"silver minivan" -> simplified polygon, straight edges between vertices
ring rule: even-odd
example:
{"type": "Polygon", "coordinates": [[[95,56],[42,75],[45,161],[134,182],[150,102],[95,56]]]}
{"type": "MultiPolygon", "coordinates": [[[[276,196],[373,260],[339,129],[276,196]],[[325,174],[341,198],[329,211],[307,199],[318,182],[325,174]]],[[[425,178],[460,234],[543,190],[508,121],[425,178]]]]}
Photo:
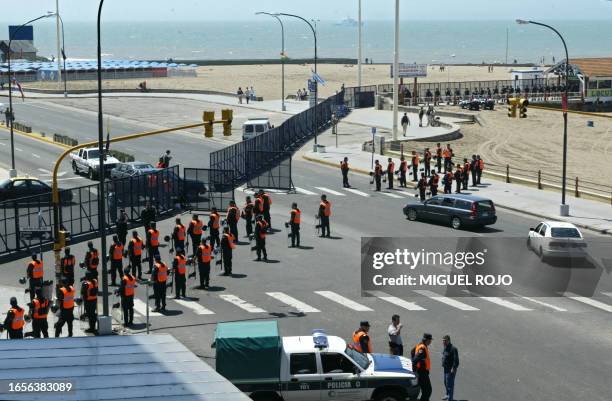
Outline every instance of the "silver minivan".
{"type": "Polygon", "coordinates": [[[264,133],[268,131],[274,127],[270,123],[268,118],[255,118],[249,119],[243,123],[243,128],[242,139],[247,140],[264,133]]]}

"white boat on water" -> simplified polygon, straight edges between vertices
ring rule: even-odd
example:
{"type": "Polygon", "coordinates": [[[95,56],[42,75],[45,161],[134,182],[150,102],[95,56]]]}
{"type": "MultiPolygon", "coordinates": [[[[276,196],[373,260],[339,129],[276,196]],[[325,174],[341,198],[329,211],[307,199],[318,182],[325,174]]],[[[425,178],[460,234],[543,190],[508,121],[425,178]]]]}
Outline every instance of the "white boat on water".
{"type": "Polygon", "coordinates": [[[347,26],[352,27],[357,26],[359,25],[358,21],[352,18],[348,17],[334,24],[337,26],[347,26]]]}

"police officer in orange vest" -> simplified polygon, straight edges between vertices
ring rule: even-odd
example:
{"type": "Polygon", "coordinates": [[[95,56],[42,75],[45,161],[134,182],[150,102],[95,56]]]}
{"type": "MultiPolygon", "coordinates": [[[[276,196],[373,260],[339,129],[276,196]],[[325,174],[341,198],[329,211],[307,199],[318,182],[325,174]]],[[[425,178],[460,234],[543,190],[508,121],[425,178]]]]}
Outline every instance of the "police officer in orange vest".
{"type": "Polygon", "coordinates": [[[238,222],[240,218],[240,213],[238,208],[234,200],[229,201],[229,206],[227,210],[226,220],[231,232],[237,242],[238,236],[238,222]]]}
{"type": "Polygon", "coordinates": [[[425,173],[421,173],[421,177],[418,182],[417,186],[416,186],[419,192],[419,197],[422,203],[423,202],[424,202],[426,197],[427,181],[427,177],[426,179],[425,173]]]}
{"type": "Polygon", "coordinates": [[[99,254],[97,249],[93,247],[93,242],[89,241],[87,244],[88,250],[86,253],[83,264],[87,271],[88,272],[92,272],[97,278],[98,272],[97,268],[99,264],[99,254]]]}
{"type": "Polygon", "coordinates": [[[173,270],[175,286],[175,299],[179,299],[181,296],[186,299],[186,290],[187,268],[187,260],[182,249],[176,249],[176,253],[175,257],[173,261],[173,270]]]}
{"type": "Polygon", "coordinates": [[[60,310],[60,314],[59,318],[55,324],[55,338],[60,337],[64,324],[67,324],[68,328],[68,336],[72,337],[73,333],[73,329],[74,313],[73,315],[75,300],[75,288],[64,281],[57,294],[56,302],[60,310]]]}
{"type": "Polygon", "coordinates": [[[479,171],[479,163],[477,160],[476,154],[475,156],[473,153],[470,164],[471,169],[472,185],[470,186],[474,187],[477,186],[478,177],[479,171]]]}
{"type": "MultiPolygon", "coordinates": [[[[176,249],[180,248],[188,252],[185,246],[186,233],[187,231],[180,218],[175,218],[175,226],[172,233],[171,237],[173,242],[173,248],[176,249]]],[[[193,244],[194,254],[199,240],[199,238],[197,242],[193,244]]]]}
{"type": "Polygon", "coordinates": [[[424,153],[424,167],[425,175],[428,176],[430,175],[430,166],[431,162],[432,154],[429,149],[430,148],[425,148],[424,153]]]}
{"type": "Polygon", "coordinates": [[[111,277],[111,286],[117,286],[116,281],[117,275],[121,276],[123,269],[122,263],[124,248],[117,235],[113,235],[113,241],[114,243],[110,245],[108,256],[111,261],[111,267],[110,271],[111,277]]]}
{"type": "Polygon", "coordinates": [[[431,366],[429,348],[428,348],[432,341],[432,335],[426,332],[423,336],[422,340],[414,349],[414,354],[412,356],[413,371],[417,373],[418,383],[421,390],[421,394],[420,401],[429,401],[432,391],[432,389],[429,375],[431,366]]]}
{"type": "Polygon", "coordinates": [[[430,190],[431,196],[433,197],[437,195],[438,189],[439,180],[440,178],[435,169],[431,169],[431,175],[428,183],[430,190]]]}
{"type": "MultiPolygon", "coordinates": [[[[233,250],[236,246],[232,235],[229,231],[229,227],[224,227],[222,238],[220,244],[221,251],[222,255],[222,260],[224,271],[223,276],[232,276],[232,266],[233,250]]],[[[263,221],[263,215],[258,215],[258,222],[263,221]]],[[[255,234],[257,237],[257,226],[256,228],[255,234]]]]}
{"type": "Polygon", "coordinates": [[[255,233],[257,261],[261,261],[262,253],[263,255],[263,260],[267,261],[266,237],[269,226],[262,215],[257,217],[255,229],[255,233]]]}
{"type": "MultiPolygon", "coordinates": [[[[202,235],[204,230],[204,223],[199,219],[199,215],[194,214],[190,223],[187,229],[187,232],[191,238],[193,250],[195,255],[197,247],[201,240],[202,235]]],[[[188,250],[184,246],[179,246],[187,252],[188,250]]],[[[179,247],[175,242],[175,250],[179,247]]]]}
{"type": "Polygon", "coordinates": [[[437,143],[435,153],[437,173],[441,173],[441,168],[443,156],[442,155],[443,153],[442,148],[440,143],[437,143]]]}
{"type": "Polygon", "coordinates": [[[210,239],[211,245],[216,246],[220,246],[220,233],[219,231],[221,226],[220,221],[220,215],[214,206],[211,211],[208,224],[210,235],[210,239]]]}
{"type": "Polygon", "coordinates": [[[166,307],[166,285],[168,274],[168,269],[166,265],[162,262],[159,253],[155,257],[155,264],[152,272],[151,279],[153,283],[155,303],[156,307],[154,310],[154,312],[164,311],[166,307]]]}
{"type": "Polygon", "coordinates": [[[32,318],[32,332],[25,333],[25,337],[41,338],[41,335],[47,338],[49,337],[48,330],[48,323],[47,319],[49,308],[49,300],[45,298],[41,289],[36,289],[36,296],[29,305],[32,318]]]}
{"type": "Polygon", "coordinates": [[[461,189],[463,178],[463,170],[460,164],[457,164],[457,166],[456,170],[454,174],[454,179],[456,184],[456,188],[455,193],[459,194],[460,192],[461,194],[461,189]]]}
{"type": "Polygon", "coordinates": [[[343,187],[346,188],[350,188],[349,182],[348,179],[349,170],[348,157],[344,157],[343,161],[340,162],[340,166],[342,177],[343,183],[343,187]]]}
{"type": "Polygon", "coordinates": [[[321,233],[320,237],[330,237],[330,225],[331,207],[331,203],[327,199],[326,195],[324,193],[321,197],[321,201],[319,206],[318,215],[320,221],[320,225],[321,233]]]}
{"type": "Polygon", "coordinates": [[[476,159],[478,163],[477,178],[477,184],[480,185],[481,183],[481,176],[484,169],[484,161],[481,157],[480,155],[476,155],[476,159]]]}
{"type": "Polygon", "coordinates": [[[74,285],[74,268],[76,263],[76,259],[74,255],[71,255],[69,247],[65,247],[65,254],[60,263],[61,265],[62,277],[67,280],[70,285],[74,285]]]}
{"type": "Polygon", "coordinates": [[[254,205],[252,201],[250,196],[247,196],[245,205],[241,214],[241,217],[245,220],[247,237],[250,237],[253,232],[253,223],[254,209],[254,205]]]}
{"type": "Polygon", "coordinates": [[[272,200],[269,194],[264,192],[261,188],[258,194],[261,199],[262,199],[263,207],[263,213],[264,219],[268,226],[270,230],[271,228],[271,221],[270,210],[272,202],[272,200]]]}
{"type": "Polygon", "coordinates": [[[401,156],[400,161],[401,159],[399,170],[399,181],[400,187],[406,188],[407,186],[407,178],[408,164],[404,156],[401,156]]]}
{"type": "Polygon", "coordinates": [[[453,172],[449,171],[445,173],[443,180],[444,190],[444,194],[451,194],[452,192],[453,172]]]}
{"type": "Polygon", "coordinates": [[[87,318],[89,324],[89,328],[85,330],[85,332],[96,333],[97,311],[98,282],[95,275],[91,272],[86,272],[86,278],[83,282],[81,289],[81,296],[84,302],[85,315],[87,318]]]}
{"type": "Polygon", "coordinates": [[[393,189],[393,184],[395,169],[395,164],[392,158],[388,158],[388,164],[386,172],[387,173],[388,189],[393,189]]]}
{"type": "Polygon", "coordinates": [[[383,173],[383,169],[378,160],[376,160],[375,163],[374,169],[373,176],[376,186],[376,191],[381,191],[381,181],[383,173]]]}
{"type": "Polygon", "coordinates": [[[156,223],[151,221],[150,226],[147,232],[147,240],[148,262],[149,268],[146,274],[151,274],[154,262],[156,258],[159,254],[160,235],[159,231],[156,227],[156,223]]]}
{"type": "Polygon", "coordinates": [[[290,235],[291,237],[291,247],[296,247],[300,247],[300,234],[301,216],[301,212],[296,203],[294,202],[292,205],[292,209],[290,213],[290,219],[288,223],[290,227],[291,231],[290,235]]]}
{"type": "Polygon", "coordinates": [[[132,275],[137,275],[139,279],[142,279],[142,254],[144,247],[144,242],[139,236],[137,231],[132,231],[132,238],[128,244],[128,254],[132,271],[132,275]]]}
{"type": "Polygon", "coordinates": [[[125,327],[131,326],[133,324],[134,310],[134,298],[137,285],[136,282],[136,278],[131,274],[130,270],[126,268],[120,284],[119,291],[121,301],[121,305],[123,314],[124,326],[125,327]]]}
{"type": "Polygon", "coordinates": [[[464,163],[462,172],[463,172],[462,182],[463,190],[467,190],[468,188],[469,178],[471,167],[471,165],[467,158],[464,158],[464,163]]]}
{"type": "Polygon", "coordinates": [[[419,178],[418,177],[418,172],[420,161],[418,153],[416,151],[412,151],[412,156],[411,160],[412,172],[413,180],[411,181],[417,182],[419,178]]]}
{"type": "Polygon", "coordinates": [[[359,329],[358,329],[353,333],[351,347],[361,353],[372,353],[373,351],[371,340],[368,333],[369,333],[370,325],[368,321],[361,321],[359,329]]]}
{"type": "Polygon", "coordinates": [[[28,262],[27,271],[27,277],[29,280],[29,288],[30,300],[34,299],[36,288],[42,288],[43,284],[43,264],[42,260],[39,260],[36,253],[31,254],[32,261],[28,262]]]}
{"type": "Polygon", "coordinates": [[[19,306],[15,297],[11,297],[10,302],[11,307],[8,311],[5,319],[2,327],[8,331],[9,339],[23,339],[23,328],[25,325],[25,310],[19,306]]]}
{"type": "Polygon", "coordinates": [[[208,288],[210,280],[210,268],[212,257],[213,251],[213,247],[207,243],[207,238],[202,238],[201,242],[196,252],[195,258],[196,258],[198,265],[199,276],[200,284],[200,289],[208,288]]]}

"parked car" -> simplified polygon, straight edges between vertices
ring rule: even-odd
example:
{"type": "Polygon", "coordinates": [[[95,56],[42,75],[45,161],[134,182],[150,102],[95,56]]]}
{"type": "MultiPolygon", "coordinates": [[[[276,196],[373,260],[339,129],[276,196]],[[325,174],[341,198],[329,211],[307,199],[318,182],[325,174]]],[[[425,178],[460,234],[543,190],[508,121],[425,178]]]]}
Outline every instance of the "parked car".
{"type": "Polygon", "coordinates": [[[534,228],[529,228],[527,243],[528,247],[535,251],[542,260],[553,257],[566,258],[585,258],[587,255],[587,245],[580,230],[574,225],[566,222],[550,221],[545,221],[540,223],[534,228]]]}
{"type": "Polygon", "coordinates": [[[144,174],[151,173],[157,171],[155,167],[149,163],[134,161],[136,162],[118,163],[111,171],[109,176],[113,179],[118,179],[131,177],[144,174]]]}
{"type": "Polygon", "coordinates": [[[455,194],[455,195],[448,194],[436,196],[422,203],[410,203],[404,207],[403,212],[410,221],[420,220],[436,222],[449,225],[456,230],[465,227],[481,227],[494,224],[497,219],[493,201],[479,196],[455,194]]]}
{"type": "MultiPolygon", "coordinates": [[[[70,154],[70,157],[72,161],[72,168],[75,174],[79,174],[82,172],[86,172],[88,177],[93,180],[98,178],[99,162],[100,153],[98,148],[84,148],[70,154]]],[[[119,163],[119,160],[109,155],[107,155],[104,161],[105,174],[108,175],[113,168],[119,163]]]]}
{"type": "MultiPolygon", "coordinates": [[[[50,202],[52,190],[51,186],[41,180],[31,177],[20,177],[10,178],[1,182],[0,183],[0,201],[10,200],[46,194],[48,196],[41,196],[32,200],[34,202],[42,201],[43,202],[50,202]]],[[[62,203],[68,203],[72,201],[72,191],[62,191],[60,188],[60,195],[62,203]]]]}

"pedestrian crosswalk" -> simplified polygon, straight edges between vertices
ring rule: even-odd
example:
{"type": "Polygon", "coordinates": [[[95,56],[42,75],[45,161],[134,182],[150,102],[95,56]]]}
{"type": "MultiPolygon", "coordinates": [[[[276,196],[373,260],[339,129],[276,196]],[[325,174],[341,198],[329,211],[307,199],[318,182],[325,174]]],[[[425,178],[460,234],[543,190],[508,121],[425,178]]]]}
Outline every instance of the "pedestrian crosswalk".
{"type": "MultiPolygon", "coordinates": [[[[358,197],[363,197],[368,198],[373,197],[399,199],[410,198],[415,197],[414,193],[405,188],[385,189],[379,192],[374,191],[372,188],[362,190],[354,188],[332,188],[321,186],[313,186],[308,188],[302,187],[293,187],[294,191],[274,189],[265,189],[263,190],[275,195],[287,195],[296,194],[310,196],[319,196],[322,194],[335,197],[344,197],[354,195],[358,197]]],[[[258,189],[250,188],[243,186],[236,188],[237,191],[251,195],[255,194],[258,189]]]]}
{"type": "Polygon", "coordinates": [[[258,307],[242,299],[237,296],[230,294],[224,294],[220,295],[221,299],[233,304],[238,307],[250,313],[266,313],[266,310],[258,307]]]}

